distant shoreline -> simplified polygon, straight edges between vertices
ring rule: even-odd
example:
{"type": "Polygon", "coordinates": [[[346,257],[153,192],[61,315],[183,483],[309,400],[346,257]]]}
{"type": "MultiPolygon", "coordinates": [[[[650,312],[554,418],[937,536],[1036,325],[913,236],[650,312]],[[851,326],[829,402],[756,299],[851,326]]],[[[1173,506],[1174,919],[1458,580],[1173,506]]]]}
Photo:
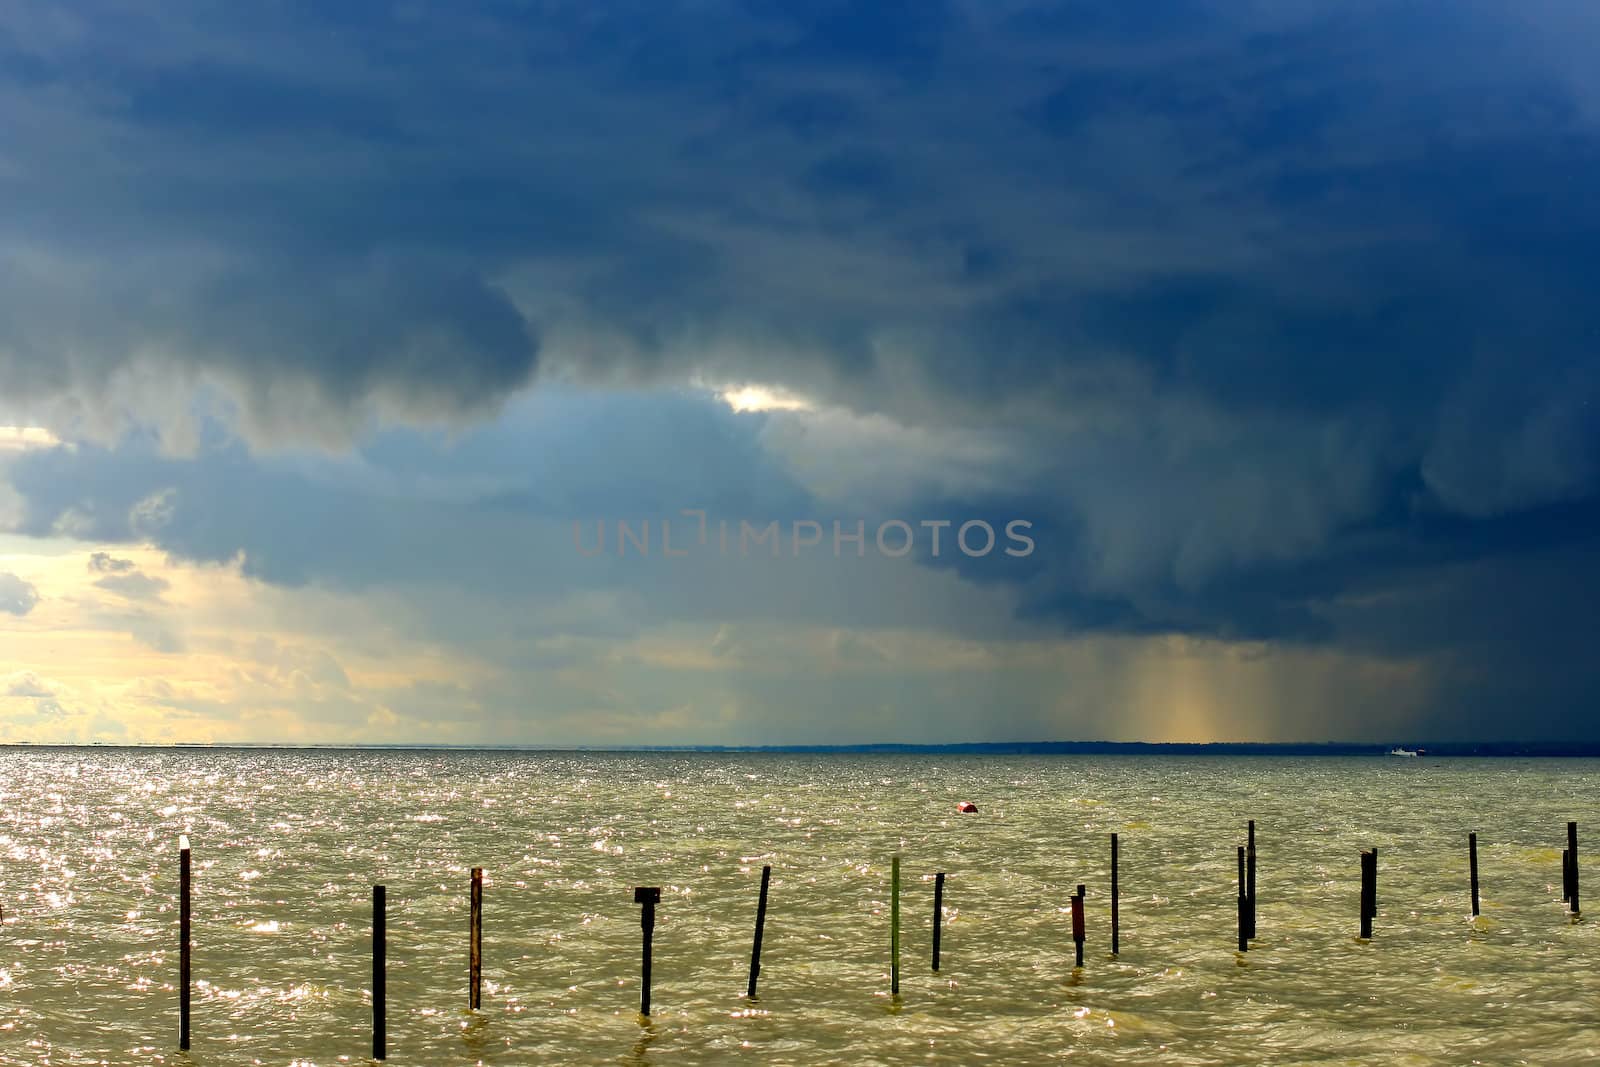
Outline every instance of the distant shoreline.
{"type": "Polygon", "coordinates": [[[1080,741],[1021,742],[972,742],[941,744],[884,743],[849,745],[587,745],[377,744],[183,743],[161,744],[61,744],[0,741],[0,748],[95,750],[177,750],[402,751],[599,753],[921,755],[986,755],[991,756],[1092,755],[1361,757],[1386,755],[1395,747],[1423,752],[1424,758],[1449,757],[1512,758],[1600,758],[1600,742],[1500,742],[1262,743],[1234,742],[1196,743],[1080,741]]]}

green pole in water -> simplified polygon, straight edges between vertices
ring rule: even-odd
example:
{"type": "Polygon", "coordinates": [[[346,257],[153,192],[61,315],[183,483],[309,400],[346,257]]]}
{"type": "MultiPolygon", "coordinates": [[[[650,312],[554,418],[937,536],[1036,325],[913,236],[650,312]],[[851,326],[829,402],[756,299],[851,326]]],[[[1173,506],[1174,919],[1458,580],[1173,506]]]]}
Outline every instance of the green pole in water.
{"type": "Polygon", "coordinates": [[[1119,838],[1117,833],[1111,833],[1110,903],[1111,909],[1111,953],[1114,957],[1119,954],[1119,883],[1118,864],[1119,838]]]}
{"type": "Polygon", "coordinates": [[[895,855],[892,862],[891,891],[891,994],[897,996],[899,992],[900,926],[900,857],[895,855]]]}

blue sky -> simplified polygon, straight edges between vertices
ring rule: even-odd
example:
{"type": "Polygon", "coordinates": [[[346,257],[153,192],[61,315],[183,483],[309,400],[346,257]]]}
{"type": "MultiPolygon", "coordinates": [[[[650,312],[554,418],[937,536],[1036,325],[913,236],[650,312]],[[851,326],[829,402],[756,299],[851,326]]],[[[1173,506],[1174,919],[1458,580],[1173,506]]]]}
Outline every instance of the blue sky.
{"type": "Polygon", "coordinates": [[[1591,58],[1600,12],[1578,3],[1207,2],[708,3],[8,5],[0,26],[0,733],[13,739],[745,743],[1095,738],[1181,740],[1600,739],[1593,656],[1600,534],[1600,81],[1591,58]],[[798,555],[583,556],[573,526],[690,522],[685,508],[734,524],[818,522],[824,544],[798,555]],[[1030,554],[832,553],[833,527],[1029,522],[1030,554]]]}

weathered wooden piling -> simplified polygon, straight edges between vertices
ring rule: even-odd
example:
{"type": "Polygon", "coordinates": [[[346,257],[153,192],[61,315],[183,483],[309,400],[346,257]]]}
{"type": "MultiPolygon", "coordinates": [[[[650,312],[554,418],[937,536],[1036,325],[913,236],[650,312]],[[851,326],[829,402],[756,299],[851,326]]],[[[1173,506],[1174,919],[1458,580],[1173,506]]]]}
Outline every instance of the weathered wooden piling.
{"type": "Polygon", "coordinates": [[[764,925],[767,908],[770,877],[771,870],[770,865],[763,865],[748,980],[747,996],[752,999],[756,998],[764,931],[764,925]]]}
{"type": "Polygon", "coordinates": [[[373,1058],[380,1061],[386,1058],[386,887],[382,885],[373,885],[373,954],[372,958],[373,1058]]]}
{"type": "Polygon", "coordinates": [[[475,866],[471,871],[469,941],[469,1008],[474,1011],[481,1008],[482,929],[483,869],[475,866]]]}
{"type": "Polygon", "coordinates": [[[1577,840],[1577,824],[1574,820],[1567,823],[1568,854],[1567,863],[1569,871],[1569,891],[1568,898],[1570,913],[1577,916],[1580,912],[1579,895],[1579,856],[1577,840]]]}
{"type": "Polygon", "coordinates": [[[179,974],[180,1050],[190,1050],[191,996],[191,850],[187,835],[180,835],[179,882],[179,974]]]}
{"type": "Polygon", "coordinates": [[[1372,935],[1372,922],[1376,914],[1376,894],[1377,850],[1375,848],[1361,851],[1361,911],[1360,938],[1369,940],[1372,935]]]}
{"type": "Polygon", "coordinates": [[[1110,899],[1111,919],[1111,952],[1114,957],[1119,954],[1120,923],[1119,918],[1119,838],[1117,833],[1111,833],[1110,899]]]}
{"type": "Polygon", "coordinates": [[[1469,860],[1472,915],[1477,918],[1480,914],[1480,905],[1477,844],[1476,833],[1472,831],[1469,835],[1469,860]]]}
{"type": "Polygon", "coordinates": [[[1368,909],[1374,921],[1378,916],[1378,849],[1372,848],[1367,850],[1374,856],[1366,862],[1366,870],[1368,870],[1368,879],[1373,887],[1366,897],[1368,904],[1368,909]]]}
{"type": "Polygon", "coordinates": [[[1076,966],[1080,968],[1084,965],[1085,919],[1084,909],[1085,903],[1085,888],[1084,884],[1078,884],[1076,893],[1071,899],[1071,909],[1076,966]]]}
{"type": "Polygon", "coordinates": [[[897,854],[892,861],[891,888],[891,995],[899,995],[900,925],[899,917],[900,887],[900,858],[897,854]]]}
{"type": "Polygon", "coordinates": [[[1237,939],[1239,951],[1244,952],[1249,949],[1249,929],[1246,846],[1240,844],[1237,848],[1237,939]]]}
{"type": "Polygon", "coordinates": [[[932,946],[932,972],[938,972],[940,968],[941,938],[944,881],[946,876],[944,872],[937,872],[935,876],[933,923],[932,946]]]}
{"type": "Polygon", "coordinates": [[[1247,937],[1253,940],[1257,937],[1256,914],[1256,874],[1257,858],[1255,838],[1255,820],[1248,820],[1248,831],[1246,853],[1247,893],[1247,937]]]}
{"type": "Polygon", "coordinates": [[[661,891],[659,887],[635,887],[634,902],[641,906],[642,948],[642,976],[640,994],[640,1015],[650,1016],[651,998],[653,933],[655,922],[655,907],[659,903],[661,891]]]}

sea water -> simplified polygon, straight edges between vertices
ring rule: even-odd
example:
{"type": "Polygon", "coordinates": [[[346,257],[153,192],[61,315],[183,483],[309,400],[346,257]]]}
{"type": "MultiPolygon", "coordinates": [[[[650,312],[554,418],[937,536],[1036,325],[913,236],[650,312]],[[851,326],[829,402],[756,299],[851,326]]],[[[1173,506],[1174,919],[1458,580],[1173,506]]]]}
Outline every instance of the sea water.
{"type": "Polygon", "coordinates": [[[371,886],[388,887],[388,1061],[398,1064],[899,1064],[1576,1063],[1600,1060],[1600,861],[1600,762],[1573,760],[1076,756],[1020,757],[651,753],[142,749],[0,748],[0,1064],[334,1064],[371,1057],[371,886]],[[193,845],[193,1050],[178,1053],[178,835],[193,845]],[[1257,820],[1259,936],[1246,955],[1236,951],[1236,848],[1257,820]],[[1596,918],[1573,922],[1559,898],[1567,820],[1592,833],[1582,872],[1596,918]],[[483,1009],[468,1012],[468,872],[485,867],[483,1009]],[[641,933],[634,886],[662,887],[654,935],[653,1014],[638,1015],[641,933]],[[773,867],[758,1000],[744,998],[762,865],[773,867]],[[1378,911],[1371,942],[1359,941],[1359,851],[1379,848],[1378,911]],[[890,996],[890,866],[902,857],[901,995],[890,996]],[[1120,834],[1121,954],[1110,956],[1109,834],[1120,834]],[[1086,885],[1085,966],[1074,968],[1069,896],[1086,885]],[[946,873],[940,972],[930,970],[934,875],[946,873]],[[1478,832],[1483,917],[1470,919],[1467,832],[1478,832]]]}

